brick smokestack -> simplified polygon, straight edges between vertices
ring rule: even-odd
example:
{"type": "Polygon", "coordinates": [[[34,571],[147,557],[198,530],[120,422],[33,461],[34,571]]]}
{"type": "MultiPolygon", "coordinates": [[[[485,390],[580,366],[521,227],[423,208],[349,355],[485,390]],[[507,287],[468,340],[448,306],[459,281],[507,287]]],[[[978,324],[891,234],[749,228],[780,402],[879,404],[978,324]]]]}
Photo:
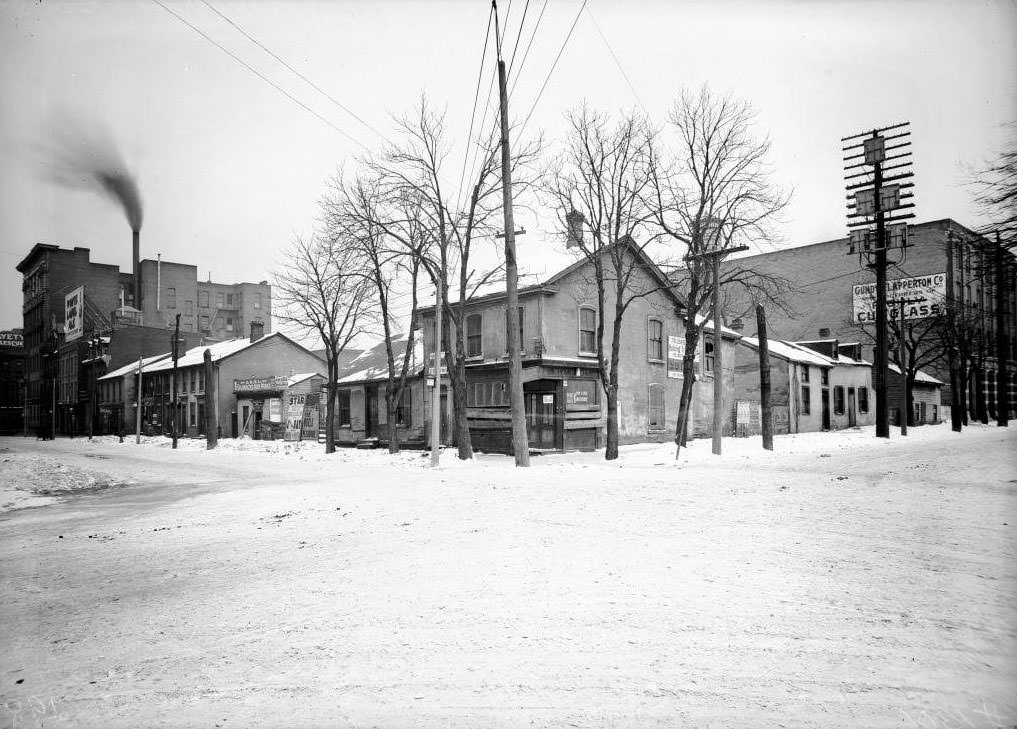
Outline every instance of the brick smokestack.
{"type": "Polygon", "coordinates": [[[264,324],[259,320],[250,321],[250,340],[252,343],[260,339],[264,336],[264,324]]]}
{"type": "Polygon", "coordinates": [[[139,310],[142,310],[141,299],[140,244],[140,234],[138,230],[132,230],[132,256],[134,295],[134,307],[139,310]]]}

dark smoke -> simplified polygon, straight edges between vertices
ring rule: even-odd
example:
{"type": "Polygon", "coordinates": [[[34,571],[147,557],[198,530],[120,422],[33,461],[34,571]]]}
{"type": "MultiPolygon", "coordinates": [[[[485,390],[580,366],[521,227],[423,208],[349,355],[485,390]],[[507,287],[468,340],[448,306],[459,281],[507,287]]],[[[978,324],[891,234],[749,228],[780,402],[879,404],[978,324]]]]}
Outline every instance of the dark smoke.
{"type": "Polygon", "coordinates": [[[65,114],[55,125],[55,130],[42,148],[43,161],[51,181],[66,188],[95,192],[112,200],[121,206],[133,231],[140,231],[143,217],[143,207],[137,183],[127,168],[109,132],[97,123],[89,123],[65,114]]]}

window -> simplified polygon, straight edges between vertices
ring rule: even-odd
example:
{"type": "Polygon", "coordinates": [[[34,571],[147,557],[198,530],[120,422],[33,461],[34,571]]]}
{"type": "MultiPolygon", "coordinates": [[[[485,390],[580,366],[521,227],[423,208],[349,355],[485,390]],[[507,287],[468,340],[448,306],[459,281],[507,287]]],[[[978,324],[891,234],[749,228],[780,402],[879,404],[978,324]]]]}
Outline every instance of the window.
{"type": "Polygon", "coordinates": [[[599,398],[600,386],[599,381],[590,379],[585,380],[569,379],[564,387],[565,393],[566,410],[583,410],[590,409],[595,410],[599,408],[599,398]]]}
{"type": "Polygon", "coordinates": [[[467,357],[478,357],[482,356],[482,314],[470,314],[466,320],[466,331],[467,357]]]}
{"type": "Polygon", "coordinates": [[[402,391],[401,396],[396,409],[396,426],[411,427],[412,413],[412,407],[411,390],[407,385],[402,391]]]}
{"type": "Polygon", "coordinates": [[[201,315],[200,320],[200,329],[203,331],[209,331],[209,315],[201,315]]]}
{"type": "Polygon", "coordinates": [[[838,415],[843,415],[845,411],[845,389],[841,386],[836,386],[834,389],[834,413],[838,415]]]}
{"type": "Polygon", "coordinates": [[[209,296],[208,291],[204,290],[199,292],[199,308],[208,308],[209,304],[209,296]]]}
{"type": "Polygon", "coordinates": [[[804,383],[810,383],[810,367],[807,365],[802,365],[801,370],[801,381],[804,383]]]}
{"type": "Polygon", "coordinates": [[[188,316],[193,315],[193,300],[185,300],[184,305],[184,314],[188,316]]]}
{"type": "Polygon", "coordinates": [[[187,375],[185,371],[184,373],[180,373],[179,389],[181,393],[187,393],[187,375]]]}
{"type": "Polygon", "coordinates": [[[652,319],[648,319],[648,360],[653,361],[662,362],[664,353],[663,346],[663,324],[660,320],[652,319]]]}
{"type": "Polygon", "coordinates": [[[204,392],[205,388],[205,374],[203,366],[198,372],[198,392],[204,392]]]}
{"type": "Polygon", "coordinates": [[[824,386],[829,386],[829,370],[825,368],[821,370],[821,384],[824,386]]]}
{"type": "Polygon", "coordinates": [[[232,307],[233,303],[234,297],[232,293],[226,295],[226,306],[228,307],[232,307]]]}
{"type": "Polygon", "coordinates": [[[864,386],[858,388],[858,409],[860,413],[868,413],[869,409],[868,388],[864,386]]]}
{"type": "MultiPolygon", "coordinates": [[[[519,349],[521,353],[525,353],[525,344],[523,324],[524,320],[524,307],[519,306],[517,311],[518,321],[518,339],[519,349]]],[[[507,329],[510,323],[508,316],[508,311],[506,308],[506,338],[507,336],[507,329]]],[[[506,342],[506,352],[508,351],[507,340],[506,342]]]]}
{"type": "Polygon", "coordinates": [[[350,390],[339,390],[337,397],[337,425],[340,427],[349,427],[351,422],[350,394],[350,390]]]}
{"type": "Polygon", "coordinates": [[[196,368],[190,371],[190,389],[192,393],[197,391],[196,387],[197,381],[197,373],[196,368]]]}
{"type": "Polygon", "coordinates": [[[596,353],[596,311],[591,308],[581,308],[579,311],[579,332],[580,338],[579,347],[580,353],[596,353]]]}
{"type": "Polygon", "coordinates": [[[712,374],[714,370],[714,346],[712,341],[706,340],[704,343],[704,351],[705,355],[704,359],[705,365],[705,372],[708,374],[712,374]]]}
{"type": "Polygon", "coordinates": [[[648,429],[651,431],[659,431],[665,429],[665,407],[664,386],[656,383],[651,383],[648,387],[648,429]]]}
{"type": "Polygon", "coordinates": [[[233,330],[233,318],[231,317],[226,317],[226,330],[232,332],[233,330]]]}
{"type": "Polygon", "coordinates": [[[220,308],[224,306],[224,295],[221,291],[216,293],[216,306],[220,308]]]}
{"type": "Polygon", "coordinates": [[[811,390],[810,386],[804,385],[801,388],[801,400],[800,413],[806,415],[811,414],[811,390]]]}
{"type": "Polygon", "coordinates": [[[196,411],[197,413],[196,403],[192,401],[189,406],[189,418],[190,426],[196,426],[196,411]]]}
{"type": "Polygon", "coordinates": [[[254,293],[254,299],[253,308],[257,309],[261,309],[261,293],[254,293]]]}
{"type": "Polygon", "coordinates": [[[471,407],[503,407],[509,405],[507,386],[504,381],[488,381],[484,382],[475,382],[470,385],[467,392],[467,405],[471,407]]]}
{"type": "Polygon", "coordinates": [[[176,308],[176,289],[173,287],[168,287],[166,294],[166,307],[172,309],[176,308]]]}

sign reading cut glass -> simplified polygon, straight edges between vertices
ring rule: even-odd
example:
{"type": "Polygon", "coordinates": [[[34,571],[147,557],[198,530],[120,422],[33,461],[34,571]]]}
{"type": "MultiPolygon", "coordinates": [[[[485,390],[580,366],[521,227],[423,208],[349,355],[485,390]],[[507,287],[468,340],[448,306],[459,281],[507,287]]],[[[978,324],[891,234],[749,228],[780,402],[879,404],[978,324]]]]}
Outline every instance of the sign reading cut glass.
{"type": "MultiPolygon", "coordinates": [[[[920,319],[943,314],[946,294],[946,273],[940,273],[887,281],[886,291],[889,317],[893,319],[899,316],[899,306],[894,305],[901,300],[912,302],[905,305],[904,319],[920,319]]],[[[869,324],[875,322],[875,283],[854,285],[852,289],[853,309],[853,321],[858,324],[869,324]]]]}

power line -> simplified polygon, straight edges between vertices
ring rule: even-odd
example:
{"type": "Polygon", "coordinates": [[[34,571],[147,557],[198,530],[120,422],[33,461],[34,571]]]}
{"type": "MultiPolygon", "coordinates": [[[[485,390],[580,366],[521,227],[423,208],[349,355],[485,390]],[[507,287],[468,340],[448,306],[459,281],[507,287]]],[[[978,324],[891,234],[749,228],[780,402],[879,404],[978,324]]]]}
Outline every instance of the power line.
{"type": "MultiPolygon", "coordinates": [[[[540,13],[535,23],[529,39],[528,44],[524,53],[518,73],[513,79],[512,87],[509,92],[509,97],[511,98],[519,78],[525,65],[530,49],[531,48],[537,31],[547,6],[547,0],[544,0],[540,13]]],[[[514,63],[514,55],[513,57],[513,65],[514,63]]]]}
{"type": "Polygon", "coordinates": [[[466,169],[469,158],[476,111],[480,88],[484,72],[484,62],[486,58],[486,53],[490,37],[490,30],[495,10],[493,3],[489,14],[487,28],[485,32],[485,38],[476,87],[467,140],[467,149],[464,155],[463,166],[459,186],[459,203],[461,206],[463,194],[463,185],[465,178],[466,169]]]}
{"type": "Polygon", "coordinates": [[[587,15],[593,24],[608,50],[615,63],[634,96],[639,105],[643,109],[644,113],[648,113],[644,104],[635,89],[631,81],[606,37],[593,15],[591,9],[587,9],[587,15]]]}
{"type": "Polygon", "coordinates": [[[528,11],[530,0],[526,0],[526,3],[524,7],[524,12],[517,33],[517,37],[513,48],[506,78],[510,77],[516,54],[521,36],[522,31],[525,25],[525,21],[528,11]]]}
{"type": "Polygon", "coordinates": [[[246,38],[253,43],[326,98],[383,139],[392,145],[392,141],[349,108],[336,99],[292,66],[263,44],[254,38],[227,16],[206,0],[201,0],[205,5],[233,27],[246,38]]]}
{"type": "Polygon", "coordinates": [[[276,90],[354,143],[367,150],[367,146],[354,137],[337,126],[332,122],[305,104],[227,49],[180,15],[168,7],[160,0],[151,0],[197,33],[210,43],[215,46],[276,90]]]}
{"type": "Polygon", "coordinates": [[[573,33],[579,18],[587,4],[588,0],[584,0],[558,53],[526,117],[520,130],[520,136],[521,136],[547,85],[562,55],[567,44],[573,33]]]}

